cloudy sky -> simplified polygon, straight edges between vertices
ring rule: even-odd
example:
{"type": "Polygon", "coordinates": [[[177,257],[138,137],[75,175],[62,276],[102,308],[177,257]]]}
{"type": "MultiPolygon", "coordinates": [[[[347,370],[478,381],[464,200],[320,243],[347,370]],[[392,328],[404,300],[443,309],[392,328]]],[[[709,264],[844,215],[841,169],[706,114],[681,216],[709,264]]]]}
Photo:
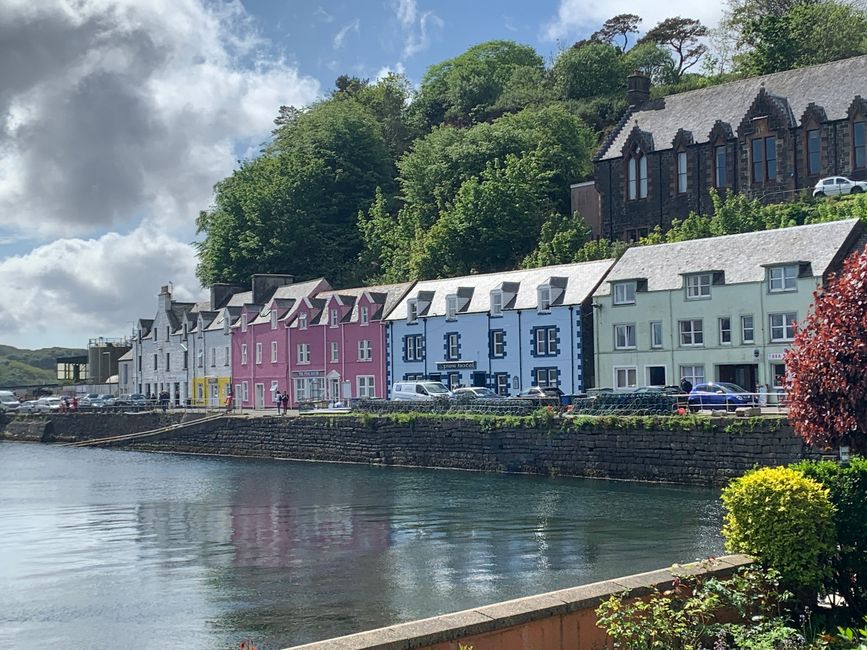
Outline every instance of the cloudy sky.
{"type": "MultiPolygon", "coordinates": [[[[267,137],[280,104],[303,106],[329,90],[338,74],[346,73],[373,79],[389,70],[403,71],[417,84],[428,65],[463,52],[469,45],[499,37],[532,45],[546,58],[595,30],[604,19],[626,11],[641,15],[647,28],[668,15],[664,3],[648,0],[476,0],[236,0],[1,0],[0,5],[0,343],[19,347],[84,346],[90,337],[128,334],[134,318],[153,316],[160,285],[172,282],[178,299],[198,299],[203,293],[194,276],[195,215],[210,204],[213,184],[233,171],[239,159],[251,156],[267,137]]],[[[719,3],[701,0],[690,5],[691,15],[712,26],[719,20],[719,3]]]]}

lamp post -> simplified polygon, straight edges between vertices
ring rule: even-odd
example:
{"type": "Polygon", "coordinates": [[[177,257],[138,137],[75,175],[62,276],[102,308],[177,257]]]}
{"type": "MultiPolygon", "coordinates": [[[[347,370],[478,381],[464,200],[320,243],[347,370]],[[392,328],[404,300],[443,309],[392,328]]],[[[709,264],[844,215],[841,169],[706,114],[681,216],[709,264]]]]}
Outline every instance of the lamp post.
{"type": "Polygon", "coordinates": [[[103,355],[108,357],[107,372],[103,375],[101,371],[101,378],[107,387],[108,384],[108,378],[110,377],[111,369],[111,355],[109,351],[103,351],[100,356],[102,359],[103,355]]]}

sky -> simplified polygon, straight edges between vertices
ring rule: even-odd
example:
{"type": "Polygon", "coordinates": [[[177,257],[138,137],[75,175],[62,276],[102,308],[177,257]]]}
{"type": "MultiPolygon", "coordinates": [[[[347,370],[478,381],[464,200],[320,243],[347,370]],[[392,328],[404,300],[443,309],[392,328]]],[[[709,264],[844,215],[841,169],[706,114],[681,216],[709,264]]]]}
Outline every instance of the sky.
{"type": "MultiPolygon", "coordinates": [[[[390,71],[403,72],[416,85],[430,65],[460,54],[473,44],[493,39],[509,39],[534,47],[549,63],[559,50],[595,31],[606,18],[625,12],[640,14],[646,30],[668,15],[666,4],[652,0],[354,0],[37,0],[1,0],[0,5],[0,344],[31,348],[56,346],[85,347],[89,338],[128,336],[137,318],[153,318],[160,286],[171,283],[177,300],[199,300],[206,295],[195,278],[195,217],[212,203],[214,184],[237,168],[239,161],[253,156],[268,138],[280,105],[304,106],[330,92],[337,75],[348,74],[374,80],[390,71]]],[[[718,1],[696,0],[687,15],[715,27],[722,13],[718,1]]]]}

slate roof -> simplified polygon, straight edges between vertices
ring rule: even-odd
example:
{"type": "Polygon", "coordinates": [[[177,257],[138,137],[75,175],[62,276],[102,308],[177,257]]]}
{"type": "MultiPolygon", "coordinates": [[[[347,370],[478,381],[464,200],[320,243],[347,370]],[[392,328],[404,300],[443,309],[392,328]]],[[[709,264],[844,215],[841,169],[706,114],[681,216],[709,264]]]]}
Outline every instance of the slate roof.
{"type": "Polygon", "coordinates": [[[669,149],[679,129],[690,131],[696,143],[707,142],[716,121],[726,122],[735,132],[763,86],[767,93],[775,97],[789,114],[794,126],[798,125],[810,102],[824,109],[828,121],[846,118],[856,96],[867,97],[867,54],[819,65],[761,76],[668,96],[657,100],[649,100],[636,109],[631,107],[622,120],[619,130],[602,145],[596,155],[597,161],[620,157],[627,138],[636,125],[642,131],[651,135],[655,151],[669,149]]]}
{"type": "Polygon", "coordinates": [[[256,318],[250,321],[253,324],[270,322],[270,307],[275,306],[279,311],[278,318],[282,320],[288,316],[297,305],[299,300],[314,293],[320,285],[327,289],[331,287],[323,277],[311,280],[285,285],[276,288],[265,306],[260,309],[256,318]]]}
{"type": "MultiPolygon", "coordinates": [[[[334,296],[339,296],[344,305],[351,304],[352,308],[346,315],[342,322],[347,323],[360,322],[360,308],[359,299],[367,292],[374,306],[367,315],[370,321],[380,320],[394,308],[409,289],[413,286],[413,282],[359,287],[322,292],[318,294],[317,298],[327,301],[334,296]]],[[[329,319],[328,309],[324,309],[317,320],[317,324],[327,324],[329,319]]]]}
{"type": "Polygon", "coordinates": [[[133,361],[133,350],[132,348],[129,350],[123,355],[118,358],[117,362],[133,361]]]}
{"type": "Polygon", "coordinates": [[[499,288],[508,294],[511,288],[515,296],[504,305],[504,310],[521,309],[535,309],[537,305],[537,288],[542,285],[562,286],[563,290],[553,305],[577,305],[589,297],[616,260],[608,259],[598,261],[544,267],[533,269],[475,275],[435,280],[419,281],[388,314],[385,320],[394,321],[406,319],[407,311],[406,307],[409,300],[419,298],[430,301],[430,306],[421,316],[446,316],[446,295],[457,294],[463,298],[458,313],[487,313],[490,309],[490,292],[499,288]]]}
{"type": "Polygon", "coordinates": [[[766,267],[770,265],[800,262],[808,262],[812,277],[823,277],[839,259],[841,254],[846,255],[863,229],[858,219],[841,221],[648,246],[630,247],[617,262],[594,295],[599,296],[610,295],[612,282],[635,279],[647,279],[647,291],[679,290],[683,288],[683,274],[707,271],[723,271],[726,285],[741,283],[762,282],[766,279],[766,267]]]}

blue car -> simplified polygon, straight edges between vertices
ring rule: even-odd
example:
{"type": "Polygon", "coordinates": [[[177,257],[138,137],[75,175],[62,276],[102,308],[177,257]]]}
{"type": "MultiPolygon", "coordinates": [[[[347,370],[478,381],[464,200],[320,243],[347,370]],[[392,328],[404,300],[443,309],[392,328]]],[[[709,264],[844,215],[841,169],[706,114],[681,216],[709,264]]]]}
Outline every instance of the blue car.
{"type": "Polygon", "coordinates": [[[702,408],[711,409],[725,408],[727,410],[733,410],[738,407],[745,406],[753,406],[757,404],[756,396],[751,394],[743,388],[735,384],[724,382],[709,382],[698,384],[693,387],[688,397],[688,404],[691,410],[697,410],[702,408]]]}

